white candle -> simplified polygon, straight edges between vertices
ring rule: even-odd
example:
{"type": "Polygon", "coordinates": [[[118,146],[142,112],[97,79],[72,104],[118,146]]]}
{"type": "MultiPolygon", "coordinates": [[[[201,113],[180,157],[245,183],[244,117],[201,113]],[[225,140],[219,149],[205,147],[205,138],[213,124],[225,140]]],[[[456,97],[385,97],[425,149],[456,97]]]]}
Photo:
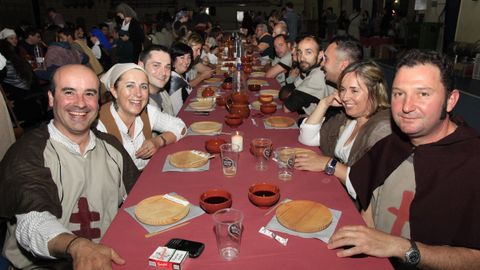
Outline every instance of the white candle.
{"type": "Polygon", "coordinates": [[[239,151],[243,151],[243,137],[241,132],[240,131],[236,131],[232,133],[231,142],[234,145],[238,145],[239,149],[239,151]]]}

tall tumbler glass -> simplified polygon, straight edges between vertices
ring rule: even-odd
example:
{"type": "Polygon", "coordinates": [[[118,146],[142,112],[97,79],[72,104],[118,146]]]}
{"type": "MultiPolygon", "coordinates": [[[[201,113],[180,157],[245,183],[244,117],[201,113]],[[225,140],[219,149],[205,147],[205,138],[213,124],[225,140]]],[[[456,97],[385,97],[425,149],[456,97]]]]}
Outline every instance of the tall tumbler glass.
{"type": "Polygon", "coordinates": [[[226,260],[230,261],[234,259],[239,256],[241,244],[243,215],[242,211],[235,209],[229,208],[219,210],[213,214],[213,218],[215,226],[215,232],[218,250],[221,257],[226,260]]]}
{"type": "Polygon", "coordinates": [[[272,150],[272,142],[270,139],[266,138],[256,138],[252,140],[251,144],[253,155],[255,156],[256,160],[256,170],[260,171],[264,171],[268,169],[267,161],[269,160],[272,150]]]}

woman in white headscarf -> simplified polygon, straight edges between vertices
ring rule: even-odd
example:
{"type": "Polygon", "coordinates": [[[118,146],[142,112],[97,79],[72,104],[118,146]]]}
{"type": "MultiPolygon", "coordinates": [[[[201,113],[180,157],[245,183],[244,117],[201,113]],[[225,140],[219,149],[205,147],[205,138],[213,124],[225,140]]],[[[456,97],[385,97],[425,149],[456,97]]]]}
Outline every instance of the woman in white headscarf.
{"type": "Polygon", "coordinates": [[[186,127],[184,123],[180,118],[174,117],[162,112],[158,107],[148,105],[149,87],[148,78],[144,69],[137,65],[132,63],[127,64],[116,64],[106,73],[102,76],[101,81],[112,94],[115,100],[105,104],[101,107],[97,127],[98,130],[112,134],[122,143],[136,165],[140,169],[144,168],[153,154],[160,148],[177,141],[186,135],[186,127]],[[161,134],[153,138],[152,131],[158,132],[161,134]]]}
{"type": "Polygon", "coordinates": [[[18,43],[17,35],[16,34],[14,30],[8,28],[4,28],[1,32],[0,30],[0,40],[6,39],[13,47],[16,47],[18,43]]]}

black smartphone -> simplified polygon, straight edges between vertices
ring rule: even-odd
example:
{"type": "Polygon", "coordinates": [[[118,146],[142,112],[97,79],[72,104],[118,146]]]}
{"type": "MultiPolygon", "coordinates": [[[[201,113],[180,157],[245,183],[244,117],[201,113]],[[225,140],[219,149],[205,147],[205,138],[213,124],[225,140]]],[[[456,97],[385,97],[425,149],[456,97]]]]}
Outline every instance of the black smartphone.
{"type": "Polygon", "coordinates": [[[184,251],[186,251],[189,253],[189,257],[194,258],[198,257],[203,251],[205,247],[206,246],[202,243],[188,240],[176,238],[172,238],[174,239],[169,240],[167,244],[165,245],[166,247],[184,251]]]}

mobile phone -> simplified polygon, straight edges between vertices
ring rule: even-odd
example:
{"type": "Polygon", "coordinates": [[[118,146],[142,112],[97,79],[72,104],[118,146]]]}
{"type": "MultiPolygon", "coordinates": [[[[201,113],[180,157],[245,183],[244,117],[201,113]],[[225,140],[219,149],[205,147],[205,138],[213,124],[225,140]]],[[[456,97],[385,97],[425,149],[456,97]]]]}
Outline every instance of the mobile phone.
{"type": "Polygon", "coordinates": [[[189,240],[182,239],[176,238],[172,238],[174,239],[169,240],[167,244],[165,245],[166,247],[184,251],[186,251],[189,253],[189,257],[194,258],[198,257],[203,251],[205,247],[206,246],[202,243],[189,240]]]}

